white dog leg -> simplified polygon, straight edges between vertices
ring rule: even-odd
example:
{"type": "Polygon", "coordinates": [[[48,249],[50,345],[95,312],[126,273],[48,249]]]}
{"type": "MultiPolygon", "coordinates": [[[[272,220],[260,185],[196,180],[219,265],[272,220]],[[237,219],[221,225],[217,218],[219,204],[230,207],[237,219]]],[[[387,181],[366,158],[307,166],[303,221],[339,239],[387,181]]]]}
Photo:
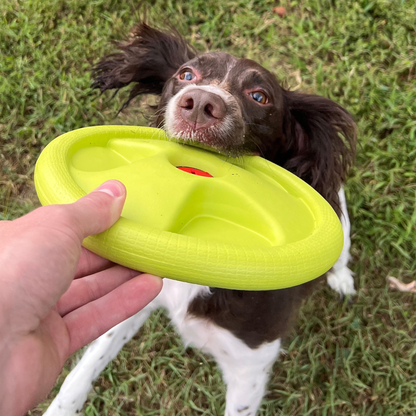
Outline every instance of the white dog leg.
{"type": "Polygon", "coordinates": [[[269,378],[269,373],[274,362],[277,358],[280,348],[280,339],[263,345],[255,349],[250,348],[241,340],[237,338],[230,332],[204,320],[188,317],[178,329],[184,337],[185,341],[192,344],[213,356],[221,369],[223,374],[223,378],[227,387],[225,416],[255,416],[265,393],[266,386],[269,378]]]}
{"type": "Polygon", "coordinates": [[[256,349],[251,349],[245,345],[234,357],[223,355],[222,358],[216,357],[219,365],[223,372],[224,380],[227,384],[226,405],[225,416],[255,416],[261,403],[262,399],[265,394],[267,384],[272,366],[278,355],[280,348],[280,339],[262,346],[256,349]]]}
{"type": "Polygon", "coordinates": [[[356,293],[354,286],[353,273],[348,267],[348,263],[350,259],[350,248],[351,244],[350,235],[350,224],[344,190],[342,187],[339,192],[339,196],[342,210],[341,220],[344,236],[344,246],[340,256],[333,268],[327,273],[327,283],[332,289],[338,292],[341,296],[352,295],[356,293]]]}
{"type": "Polygon", "coordinates": [[[137,332],[155,308],[150,305],[130,318],[116,326],[90,344],[82,358],[68,376],[65,380],[58,394],[43,416],[79,416],[92,386],[93,381],[113,358],[114,359],[125,343],[129,341],[137,332]]]}

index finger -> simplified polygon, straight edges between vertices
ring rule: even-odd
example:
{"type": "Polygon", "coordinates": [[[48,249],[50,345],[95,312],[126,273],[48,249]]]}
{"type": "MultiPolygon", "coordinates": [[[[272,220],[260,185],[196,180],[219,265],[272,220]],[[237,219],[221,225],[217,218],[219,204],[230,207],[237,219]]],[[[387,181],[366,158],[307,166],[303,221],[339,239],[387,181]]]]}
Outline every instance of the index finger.
{"type": "Polygon", "coordinates": [[[100,336],[111,328],[140,311],[158,295],[162,287],[162,279],[152,275],[142,274],[126,282],[114,290],[102,297],[82,306],[66,315],[63,319],[66,325],[70,338],[69,354],[71,354],[100,336]]]}
{"type": "Polygon", "coordinates": [[[74,279],[75,278],[78,278],[93,274],[112,267],[114,263],[90,251],[83,247],[82,248],[81,253],[74,279]]]}

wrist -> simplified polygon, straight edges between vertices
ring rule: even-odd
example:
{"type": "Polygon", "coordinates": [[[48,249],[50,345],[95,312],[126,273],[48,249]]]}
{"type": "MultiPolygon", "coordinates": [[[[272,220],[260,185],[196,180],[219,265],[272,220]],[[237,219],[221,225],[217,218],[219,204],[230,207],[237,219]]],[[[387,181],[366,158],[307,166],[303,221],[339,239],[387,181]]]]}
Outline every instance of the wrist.
{"type": "MultiPolygon", "coordinates": [[[[40,355],[38,345],[39,341],[38,337],[35,333],[29,336],[10,338],[9,342],[5,343],[0,352],[0,415],[15,416],[25,415],[28,410],[41,401],[42,398],[46,397],[47,392],[44,385],[44,380],[49,378],[44,356],[40,355]],[[16,392],[25,392],[23,396],[18,395],[16,392]]],[[[49,389],[54,385],[50,383],[49,389]]]]}
{"type": "Polygon", "coordinates": [[[0,374],[2,375],[0,378],[0,414],[15,414],[10,411],[8,404],[9,404],[10,398],[8,382],[8,377],[10,373],[9,369],[11,358],[11,351],[12,347],[10,343],[10,338],[7,329],[4,328],[3,323],[0,316],[0,338],[4,341],[0,345],[0,374]]]}

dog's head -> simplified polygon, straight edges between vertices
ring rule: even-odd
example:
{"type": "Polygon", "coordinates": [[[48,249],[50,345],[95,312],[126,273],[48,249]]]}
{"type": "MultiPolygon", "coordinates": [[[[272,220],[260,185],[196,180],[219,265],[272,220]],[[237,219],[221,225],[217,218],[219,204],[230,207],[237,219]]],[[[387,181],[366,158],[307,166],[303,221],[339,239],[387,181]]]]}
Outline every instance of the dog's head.
{"type": "Polygon", "coordinates": [[[164,32],[142,23],[134,28],[129,40],[118,44],[120,52],[104,57],[93,70],[93,88],[98,88],[103,92],[109,89],[118,89],[134,83],[124,109],[135,96],[143,94],[158,94],[160,98],[153,125],[164,128],[169,136],[203,144],[227,155],[258,154],[293,172],[318,190],[339,213],[338,191],[354,156],[356,136],[355,124],[347,111],[331,100],[318,96],[289,91],[281,87],[273,74],[252,60],[238,58],[222,52],[197,54],[176,31],[164,32]]]}

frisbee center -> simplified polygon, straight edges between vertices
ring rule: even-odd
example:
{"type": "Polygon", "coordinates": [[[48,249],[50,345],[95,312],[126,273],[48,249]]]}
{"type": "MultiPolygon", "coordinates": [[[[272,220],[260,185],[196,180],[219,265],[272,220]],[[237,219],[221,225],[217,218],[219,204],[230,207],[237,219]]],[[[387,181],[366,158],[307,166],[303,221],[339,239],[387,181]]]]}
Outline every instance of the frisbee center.
{"type": "Polygon", "coordinates": [[[214,177],[209,173],[207,172],[196,168],[184,166],[178,166],[176,167],[180,170],[194,175],[206,177],[214,177]]]}

